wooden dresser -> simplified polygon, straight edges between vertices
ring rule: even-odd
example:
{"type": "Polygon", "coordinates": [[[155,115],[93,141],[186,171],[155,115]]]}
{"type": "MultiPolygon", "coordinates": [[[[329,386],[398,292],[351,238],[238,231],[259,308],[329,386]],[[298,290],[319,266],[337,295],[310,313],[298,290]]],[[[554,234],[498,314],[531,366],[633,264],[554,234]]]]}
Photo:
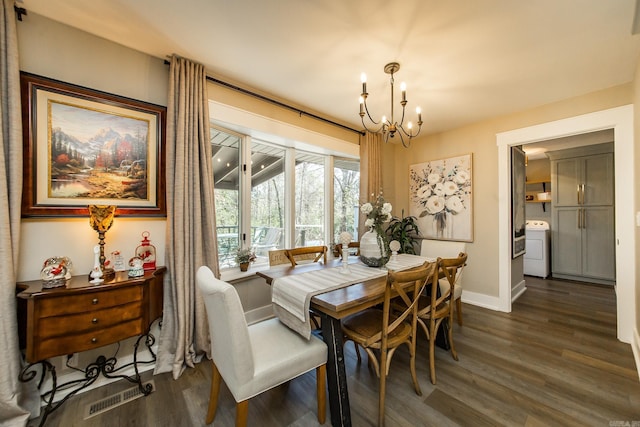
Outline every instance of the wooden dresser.
{"type": "Polygon", "coordinates": [[[143,277],[135,278],[127,278],[127,272],[117,272],[114,279],[97,285],[89,284],[87,275],[72,277],[66,286],[50,289],[43,289],[41,280],[17,283],[19,333],[21,347],[26,349],[26,360],[31,364],[48,358],[90,350],[131,337],[146,334],[154,320],[161,316],[163,297],[163,278],[166,268],[161,267],[153,271],[147,271],[143,277]]]}

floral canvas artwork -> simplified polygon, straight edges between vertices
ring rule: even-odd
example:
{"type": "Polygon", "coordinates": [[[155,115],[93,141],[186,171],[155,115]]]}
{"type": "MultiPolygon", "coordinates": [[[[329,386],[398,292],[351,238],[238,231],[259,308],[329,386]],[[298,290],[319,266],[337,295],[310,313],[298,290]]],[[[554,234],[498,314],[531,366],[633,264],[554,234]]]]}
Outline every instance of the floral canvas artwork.
{"type": "Polygon", "coordinates": [[[417,217],[422,237],[431,239],[465,241],[469,242],[473,241],[472,184],[472,154],[431,161],[410,166],[410,215],[417,217]]]}

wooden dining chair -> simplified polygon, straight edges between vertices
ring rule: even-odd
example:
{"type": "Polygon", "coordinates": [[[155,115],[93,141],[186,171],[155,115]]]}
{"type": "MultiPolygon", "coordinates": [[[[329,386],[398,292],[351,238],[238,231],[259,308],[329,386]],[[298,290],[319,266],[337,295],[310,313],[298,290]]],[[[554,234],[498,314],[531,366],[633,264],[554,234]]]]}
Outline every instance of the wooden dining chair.
{"type": "Polygon", "coordinates": [[[455,291],[457,271],[465,265],[467,258],[466,253],[461,253],[457,258],[437,259],[438,270],[431,282],[431,287],[426,295],[421,295],[418,306],[418,322],[424,331],[429,341],[429,356],[430,376],[432,384],[436,384],[435,361],[435,344],[437,331],[445,319],[448,319],[445,323],[447,330],[448,341],[453,359],[457,361],[458,359],[454,344],[452,330],[453,308],[454,310],[453,296],[455,291]],[[440,286],[440,281],[437,277],[441,277],[448,282],[448,287],[440,286]]]}
{"type": "Polygon", "coordinates": [[[215,418],[221,380],[222,378],[236,400],[236,426],[245,426],[247,422],[249,399],[257,395],[295,378],[311,370],[316,368],[317,416],[319,424],[324,424],[326,416],[325,382],[326,378],[327,346],[322,340],[314,336],[308,340],[285,326],[276,317],[248,326],[237,291],[233,286],[216,278],[208,267],[199,267],[196,278],[197,285],[204,299],[211,339],[212,371],[211,391],[206,423],[210,424],[215,418]]]}
{"type": "Polygon", "coordinates": [[[350,340],[365,349],[379,379],[379,402],[378,425],[383,426],[384,422],[386,382],[392,357],[399,346],[405,344],[409,347],[410,357],[410,368],[412,379],[416,394],[422,395],[416,373],[415,359],[416,347],[418,301],[430,280],[437,276],[437,263],[432,262],[415,269],[397,272],[389,272],[386,284],[382,308],[371,308],[348,316],[342,320],[342,329],[345,339],[350,340]],[[391,303],[393,298],[400,298],[406,306],[399,312],[391,313],[391,303]],[[379,352],[379,359],[375,354],[379,352]]]}
{"type": "MultiPolygon", "coordinates": [[[[443,258],[455,258],[461,253],[466,253],[466,242],[443,241],[424,239],[421,245],[421,256],[435,259],[439,257],[443,258]]],[[[462,278],[463,269],[459,269],[456,279],[456,285],[453,297],[456,305],[456,310],[458,325],[463,326],[462,305],[461,299],[463,288],[463,283],[462,278]]],[[[441,277],[440,284],[441,289],[448,287],[448,281],[441,277]]]]}
{"type": "Polygon", "coordinates": [[[307,247],[300,247],[286,250],[286,254],[290,261],[292,266],[295,267],[301,261],[318,262],[321,258],[326,265],[327,261],[327,250],[328,250],[326,246],[309,246],[307,247]]]}

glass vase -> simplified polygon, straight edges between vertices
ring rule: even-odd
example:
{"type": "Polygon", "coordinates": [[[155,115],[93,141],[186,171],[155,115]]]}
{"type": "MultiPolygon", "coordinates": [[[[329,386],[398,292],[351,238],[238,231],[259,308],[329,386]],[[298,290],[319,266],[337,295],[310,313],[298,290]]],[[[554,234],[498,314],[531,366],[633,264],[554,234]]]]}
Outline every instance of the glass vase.
{"type": "Polygon", "coordinates": [[[372,267],[383,267],[388,261],[387,251],[385,245],[384,238],[378,236],[378,234],[375,230],[371,230],[364,233],[360,240],[360,260],[365,264],[372,267]]]}

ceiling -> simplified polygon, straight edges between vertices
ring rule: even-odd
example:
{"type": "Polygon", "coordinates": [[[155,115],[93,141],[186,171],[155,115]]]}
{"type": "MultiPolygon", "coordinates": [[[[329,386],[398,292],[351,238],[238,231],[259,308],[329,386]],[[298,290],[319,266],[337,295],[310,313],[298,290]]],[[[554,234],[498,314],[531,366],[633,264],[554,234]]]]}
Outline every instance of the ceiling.
{"type": "Polygon", "coordinates": [[[423,133],[436,133],[479,121],[603,89],[632,81],[640,52],[640,35],[632,35],[635,0],[546,0],[524,1],[502,0],[253,0],[17,0],[18,5],[27,10],[159,58],[165,58],[173,53],[203,63],[211,76],[287,102],[292,105],[357,129],[362,129],[359,115],[360,73],[367,73],[370,110],[375,117],[390,115],[388,75],[383,72],[384,65],[393,61],[401,63],[395,83],[406,82],[409,117],[415,122],[414,108],[422,107],[423,133]]]}

